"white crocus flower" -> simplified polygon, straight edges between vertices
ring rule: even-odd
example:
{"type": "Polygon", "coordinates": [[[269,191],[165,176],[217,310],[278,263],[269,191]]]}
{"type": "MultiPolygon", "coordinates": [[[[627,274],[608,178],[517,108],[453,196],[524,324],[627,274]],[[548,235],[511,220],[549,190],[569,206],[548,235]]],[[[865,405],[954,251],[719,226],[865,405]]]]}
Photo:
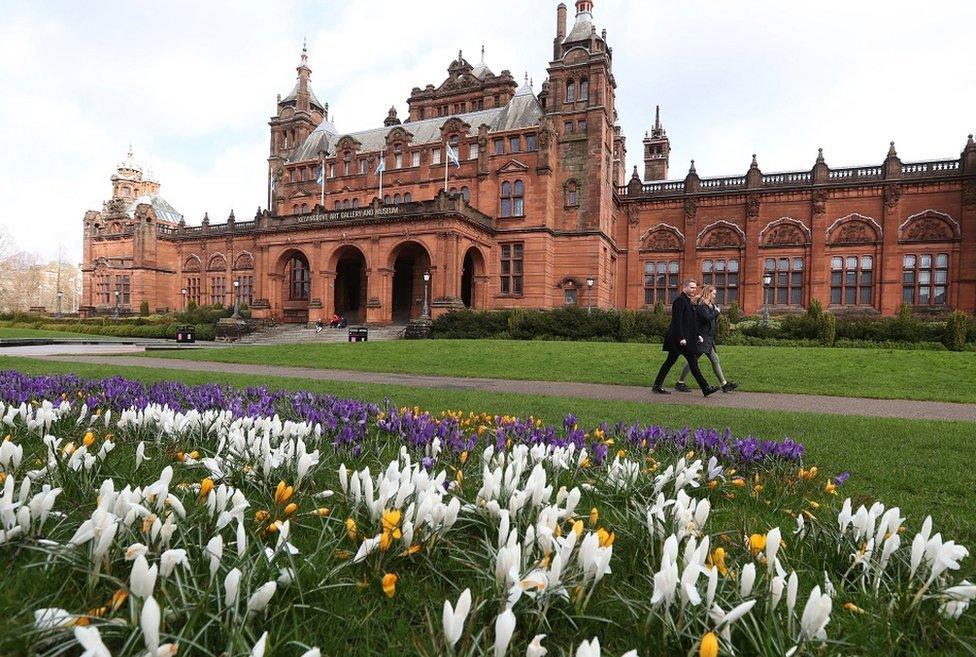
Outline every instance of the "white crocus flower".
{"type": "Polygon", "coordinates": [[[147,598],[152,596],[155,586],[158,569],[157,565],[149,566],[147,560],[143,555],[139,555],[134,561],[130,576],[130,590],[136,597],[147,598]]]}
{"type": "Polygon", "coordinates": [[[247,609],[249,613],[258,613],[262,611],[267,607],[277,588],[277,583],[273,581],[269,581],[262,585],[249,599],[247,605],[247,609]]]}
{"type": "Polygon", "coordinates": [[[225,593],[224,602],[227,607],[232,607],[236,606],[239,594],[239,588],[242,572],[236,567],[229,571],[224,580],[224,587],[225,593]]]}
{"type": "Polygon", "coordinates": [[[209,540],[206,547],[206,551],[209,557],[209,567],[211,577],[215,575],[220,565],[223,552],[223,540],[222,536],[218,534],[209,540]]]}
{"type": "Polygon", "coordinates": [[[81,645],[84,651],[80,657],[111,657],[111,653],[102,641],[99,630],[93,626],[75,626],[74,631],[74,635],[77,642],[81,645]]]}
{"type": "Polygon", "coordinates": [[[770,583],[770,607],[773,611],[777,607],[781,600],[785,589],[785,580],[779,575],[773,577],[770,583]]]}
{"type": "Polygon", "coordinates": [[[744,598],[751,595],[756,577],[756,565],[750,562],[742,569],[740,581],[740,596],[744,598]]]}
{"type": "Polygon", "coordinates": [[[771,573],[774,568],[776,558],[781,542],[781,531],[779,527],[775,527],[766,534],[765,553],[768,569],[771,573]]]}
{"type": "Polygon", "coordinates": [[[585,640],[579,645],[575,653],[575,657],[601,657],[601,648],[597,637],[588,642],[585,640]]]}
{"type": "Polygon", "coordinates": [[[471,594],[470,589],[465,589],[460,595],[455,606],[451,606],[450,602],[445,600],[443,610],[443,616],[442,620],[445,638],[449,646],[453,647],[461,637],[466,619],[470,610],[471,602],[471,594]]]}
{"type": "Polygon", "coordinates": [[[268,638],[268,633],[269,632],[265,631],[253,647],[250,653],[250,657],[264,657],[267,642],[268,638]]]}
{"type": "Polygon", "coordinates": [[[792,616],[796,603],[798,591],[798,578],[796,572],[792,570],[787,581],[787,609],[788,615],[792,616]]]}
{"type": "Polygon", "coordinates": [[[140,624],[145,643],[148,649],[150,655],[156,655],[159,649],[159,636],[161,616],[161,612],[158,604],[151,595],[145,601],[140,616],[140,624]]]}
{"type": "Polygon", "coordinates": [[[301,654],[303,655],[299,657],[321,657],[321,651],[318,647],[314,647],[301,654]]]}
{"type": "Polygon", "coordinates": [[[528,645],[526,649],[526,657],[544,657],[548,652],[547,648],[542,646],[541,641],[547,636],[544,634],[537,634],[528,645]]]}
{"type": "Polygon", "coordinates": [[[820,586],[815,586],[810,595],[802,613],[800,624],[800,641],[816,639],[821,640],[826,640],[826,626],[829,622],[832,608],[832,598],[821,591],[820,586]]]}
{"type": "Polygon", "coordinates": [[[169,549],[160,554],[159,573],[162,577],[167,577],[173,572],[177,565],[182,565],[188,569],[189,563],[187,556],[187,551],[184,549],[169,549]]]}
{"type": "Polygon", "coordinates": [[[507,651],[510,642],[516,626],[516,618],[510,607],[506,608],[502,613],[497,616],[494,626],[495,635],[494,648],[493,653],[495,657],[503,657],[507,651]]]}

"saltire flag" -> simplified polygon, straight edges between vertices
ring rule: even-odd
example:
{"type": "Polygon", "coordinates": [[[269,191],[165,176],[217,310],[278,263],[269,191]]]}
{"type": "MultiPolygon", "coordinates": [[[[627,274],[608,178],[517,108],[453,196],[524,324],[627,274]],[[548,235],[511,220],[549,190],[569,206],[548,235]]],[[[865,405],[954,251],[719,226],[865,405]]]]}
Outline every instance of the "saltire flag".
{"type": "Polygon", "coordinates": [[[325,175],[325,165],[324,160],[320,166],[320,170],[318,176],[317,181],[320,185],[324,183],[325,175]]]}
{"type": "Polygon", "coordinates": [[[377,167],[374,174],[379,175],[385,171],[385,157],[381,156],[377,167]]]}
{"type": "Polygon", "coordinates": [[[445,143],[447,161],[455,165],[458,169],[460,166],[459,158],[458,154],[452,147],[449,143],[445,143]]]}

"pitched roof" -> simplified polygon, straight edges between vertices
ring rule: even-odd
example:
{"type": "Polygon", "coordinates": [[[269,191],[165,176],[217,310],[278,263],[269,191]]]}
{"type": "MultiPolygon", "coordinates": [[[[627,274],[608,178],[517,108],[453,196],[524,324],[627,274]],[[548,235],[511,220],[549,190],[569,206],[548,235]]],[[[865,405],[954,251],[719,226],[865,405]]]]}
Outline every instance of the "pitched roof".
{"type": "MultiPolygon", "coordinates": [[[[408,122],[398,125],[382,127],[348,134],[362,145],[360,150],[364,152],[376,152],[385,148],[387,136],[391,130],[402,128],[413,135],[412,144],[424,144],[440,142],[441,136],[441,127],[452,118],[458,118],[469,125],[468,136],[477,135],[479,126],[486,124],[491,132],[499,132],[536,125],[543,113],[536,97],[528,85],[524,85],[505,107],[494,108],[449,116],[408,122]]],[[[290,163],[317,159],[323,149],[328,157],[336,153],[336,144],[342,136],[331,122],[323,121],[289,159],[290,163]]]]}
{"type": "MultiPolygon", "coordinates": [[[[296,81],[295,85],[292,90],[288,95],[281,99],[281,103],[293,101],[297,101],[300,83],[299,81],[296,81]]],[[[308,87],[310,104],[319,108],[320,109],[324,109],[323,104],[319,102],[310,86],[308,87]]]]}
{"type": "Polygon", "coordinates": [[[151,196],[143,195],[132,201],[125,211],[130,217],[134,216],[137,206],[141,204],[150,204],[157,219],[177,223],[184,217],[173,206],[160,196],[151,196]]]}

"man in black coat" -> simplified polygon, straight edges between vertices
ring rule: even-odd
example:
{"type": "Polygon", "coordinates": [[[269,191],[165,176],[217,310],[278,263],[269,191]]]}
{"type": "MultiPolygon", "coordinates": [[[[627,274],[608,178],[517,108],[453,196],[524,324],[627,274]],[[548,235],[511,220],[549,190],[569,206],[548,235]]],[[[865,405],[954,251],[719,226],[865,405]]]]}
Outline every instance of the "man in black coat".
{"type": "Polygon", "coordinates": [[[667,352],[668,356],[659,371],[652,388],[653,392],[660,394],[671,394],[663,386],[666,376],[679,357],[684,356],[688,363],[693,376],[706,397],[718,390],[719,386],[710,386],[703,376],[698,365],[699,346],[704,340],[698,331],[696,314],[691,299],[697,290],[697,281],[689,279],[684,281],[681,292],[672,304],[671,322],[665,338],[662,350],[667,352]]]}

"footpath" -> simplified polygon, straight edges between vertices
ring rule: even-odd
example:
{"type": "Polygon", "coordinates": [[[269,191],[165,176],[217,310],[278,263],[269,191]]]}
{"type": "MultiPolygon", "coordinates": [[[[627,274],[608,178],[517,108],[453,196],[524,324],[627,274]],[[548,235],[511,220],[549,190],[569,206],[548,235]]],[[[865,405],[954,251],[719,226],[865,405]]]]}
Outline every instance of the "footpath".
{"type": "Polygon", "coordinates": [[[269,365],[241,364],[118,355],[81,356],[61,354],[40,357],[46,360],[51,360],[115,366],[126,366],[188,371],[296,378],[309,380],[336,381],[462,390],[605,400],[750,409],[821,413],[844,415],[931,420],[948,420],[976,422],[976,404],[904,400],[892,400],[736,391],[729,394],[718,392],[705,399],[699,392],[675,393],[666,396],[653,394],[649,387],[563,382],[432,376],[390,373],[380,373],[269,365]]]}

